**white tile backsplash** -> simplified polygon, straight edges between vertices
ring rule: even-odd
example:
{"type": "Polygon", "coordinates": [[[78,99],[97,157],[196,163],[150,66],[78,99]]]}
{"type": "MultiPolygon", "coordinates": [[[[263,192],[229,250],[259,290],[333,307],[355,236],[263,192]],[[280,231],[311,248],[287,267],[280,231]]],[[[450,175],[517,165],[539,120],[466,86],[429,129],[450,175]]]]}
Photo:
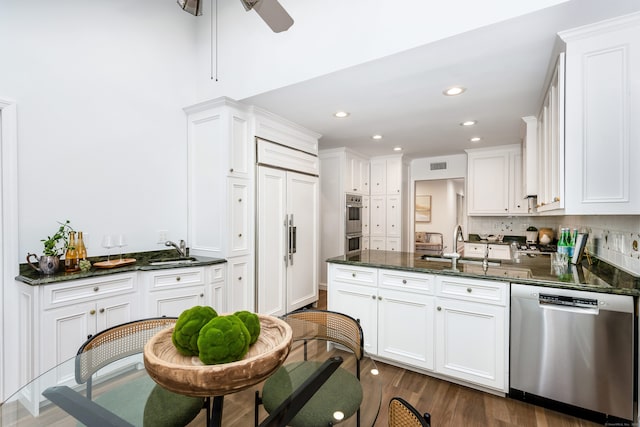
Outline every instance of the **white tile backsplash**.
{"type": "Polygon", "coordinates": [[[576,228],[580,231],[589,233],[589,239],[587,243],[587,250],[599,258],[633,274],[640,275],[640,215],[621,215],[597,216],[556,216],[534,217],[468,217],[468,232],[474,234],[482,233],[515,235],[524,236],[527,227],[532,226],[539,228],[553,228],[557,237],[559,229],[563,227],[576,228]]]}

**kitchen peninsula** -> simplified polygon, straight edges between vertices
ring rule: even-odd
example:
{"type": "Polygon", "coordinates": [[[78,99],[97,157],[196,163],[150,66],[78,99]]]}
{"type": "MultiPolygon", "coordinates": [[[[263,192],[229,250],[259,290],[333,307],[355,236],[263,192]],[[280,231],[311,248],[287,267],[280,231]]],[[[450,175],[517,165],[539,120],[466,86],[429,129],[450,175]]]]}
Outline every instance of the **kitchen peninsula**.
{"type": "MultiPolygon", "coordinates": [[[[537,364],[541,360],[563,364],[563,360],[553,359],[559,350],[565,355],[573,350],[569,338],[549,346],[535,340],[562,337],[568,323],[559,322],[576,320],[568,329],[579,335],[581,358],[571,357],[572,368],[567,373],[580,372],[576,383],[585,388],[618,393],[626,411],[615,415],[627,419],[632,419],[634,373],[634,307],[640,292],[640,279],[597,259],[590,266],[586,259],[580,265],[557,269],[552,267],[550,255],[523,256],[519,262],[506,261],[494,262],[484,271],[481,260],[465,258],[458,260],[458,268],[452,270],[450,260],[435,261],[425,260],[415,253],[387,251],[363,251],[358,254],[328,258],[328,309],[346,313],[359,320],[364,332],[365,350],[376,359],[449,381],[503,396],[517,392],[512,388],[524,362],[528,373],[556,376],[547,381],[572,382],[537,364]],[[624,366],[624,384],[607,382],[600,388],[592,386],[603,377],[603,371],[612,372],[613,366],[624,366]],[[513,315],[522,311],[524,304],[531,304],[540,316],[522,321],[513,315]],[[512,293],[519,287],[528,289],[529,303],[521,299],[514,303],[512,293]],[[606,322],[613,314],[623,313],[625,321],[613,325],[606,322]],[[536,343],[526,356],[514,357],[529,342],[536,343]],[[556,349],[552,356],[540,360],[536,353],[556,349]],[[575,371],[582,358],[587,365],[586,371],[575,371]],[[624,355],[624,362],[610,362],[618,355],[624,355]],[[540,321],[547,330],[534,329],[540,321]],[[597,345],[605,339],[612,347],[597,345]],[[564,307],[578,301],[576,307],[564,307]],[[580,311],[577,305],[589,305],[580,311]]],[[[574,403],[555,396],[548,396],[552,399],[595,411],[612,414],[601,407],[591,408],[591,401],[574,403]]]]}
{"type": "Polygon", "coordinates": [[[387,251],[362,251],[361,253],[345,256],[339,256],[328,259],[327,263],[377,268],[413,272],[482,279],[514,282],[541,286],[567,288],[597,292],[611,293],[625,295],[640,296],[640,279],[603,261],[594,258],[591,266],[585,258],[580,265],[570,265],[562,275],[557,274],[552,267],[549,255],[523,256],[518,263],[510,261],[492,262],[486,273],[482,269],[481,262],[476,259],[461,258],[457,269],[453,269],[446,258],[442,262],[425,260],[415,253],[387,251]]]}

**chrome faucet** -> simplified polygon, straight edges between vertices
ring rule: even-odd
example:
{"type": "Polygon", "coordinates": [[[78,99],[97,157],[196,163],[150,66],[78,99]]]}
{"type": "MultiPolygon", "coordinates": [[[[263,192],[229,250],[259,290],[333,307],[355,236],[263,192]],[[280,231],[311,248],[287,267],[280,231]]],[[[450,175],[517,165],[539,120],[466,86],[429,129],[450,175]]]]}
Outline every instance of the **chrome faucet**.
{"type": "Polygon", "coordinates": [[[180,240],[180,241],[179,245],[171,241],[167,241],[165,242],[165,246],[169,247],[173,247],[177,250],[181,257],[185,257],[188,256],[188,249],[186,248],[186,244],[184,240],[180,240]]]}
{"type": "Polygon", "coordinates": [[[483,259],[482,264],[483,271],[486,275],[489,265],[489,260],[488,262],[489,254],[489,245],[487,244],[485,244],[485,255],[483,259]]]}
{"type": "Polygon", "coordinates": [[[453,271],[457,269],[457,261],[460,256],[457,250],[458,242],[461,241],[465,241],[462,233],[462,229],[460,225],[457,225],[453,233],[453,244],[450,253],[443,253],[442,255],[443,257],[451,259],[452,267],[453,271]]]}

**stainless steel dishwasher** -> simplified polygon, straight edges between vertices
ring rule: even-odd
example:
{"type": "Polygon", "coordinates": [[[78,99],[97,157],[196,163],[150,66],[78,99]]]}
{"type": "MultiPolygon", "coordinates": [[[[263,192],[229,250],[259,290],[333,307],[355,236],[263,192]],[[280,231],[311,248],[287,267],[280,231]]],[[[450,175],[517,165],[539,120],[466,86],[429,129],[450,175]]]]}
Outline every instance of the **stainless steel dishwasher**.
{"type": "Polygon", "coordinates": [[[510,394],[526,400],[527,394],[613,416],[634,421],[634,387],[636,376],[634,333],[634,298],[629,296],[512,284],[511,289],[510,394]]]}

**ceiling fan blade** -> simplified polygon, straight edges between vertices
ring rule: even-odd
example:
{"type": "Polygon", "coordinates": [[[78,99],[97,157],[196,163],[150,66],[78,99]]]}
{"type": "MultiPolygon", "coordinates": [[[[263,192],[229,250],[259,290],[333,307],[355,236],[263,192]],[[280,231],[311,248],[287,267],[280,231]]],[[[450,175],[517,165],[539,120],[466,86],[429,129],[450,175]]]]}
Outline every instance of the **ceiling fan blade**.
{"type": "Polygon", "coordinates": [[[294,21],[280,3],[276,0],[259,0],[255,1],[249,0],[242,0],[243,4],[248,3],[253,3],[253,8],[272,30],[277,33],[288,30],[293,25],[294,21]]]}
{"type": "Polygon", "coordinates": [[[202,4],[201,0],[177,0],[177,2],[182,9],[187,12],[195,16],[202,16],[202,4]]]}
{"type": "Polygon", "coordinates": [[[244,7],[246,11],[248,11],[252,9],[259,0],[240,0],[244,7]]]}

